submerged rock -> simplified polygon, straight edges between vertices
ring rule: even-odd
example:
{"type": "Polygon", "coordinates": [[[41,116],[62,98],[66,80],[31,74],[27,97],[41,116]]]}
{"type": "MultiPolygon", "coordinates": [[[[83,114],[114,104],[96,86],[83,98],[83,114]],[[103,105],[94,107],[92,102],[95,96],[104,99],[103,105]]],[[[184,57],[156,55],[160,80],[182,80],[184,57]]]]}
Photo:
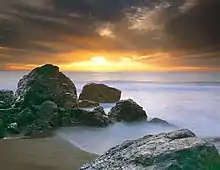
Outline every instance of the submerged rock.
{"type": "Polygon", "coordinates": [[[108,113],[109,117],[112,121],[121,121],[130,122],[135,121],[146,120],[147,119],[147,115],[146,113],[141,106],[140,106],[135,102],[131,99],[127,99],[129,100],[122,100],[118,102],[117,102],[115,106],[111,108],[110,112],[108,113]]]}
{"type": "Polygon", "coordinates": [[[79,100],[85,100],[94,101],[100,103],[114,103],[120,100],[121,95],[121,91],[115,88],[113,88],[103,84],[89,83],[84,86],[82,91],[79,97],[79,100]]]}
{"type": "Polygon", "coordinates": [[[0,90],[0,109],[4,109],[12,107],[12,106],[14,102],[14,92],[10,90],[0,90]]]}
{"type": "Polygon", "coordinates": [[[29,74],[25,76],[19,81],[17,90],[15,94],[16,103],[16,107],[27,108],[27,107],[31,107],[33,105],[40,105],[43,103],[48,100],[55,102],[59,107],[68,108],[73,108],[77,106],[77,97],[76,88],[73,82],[61,72],[60,72],[58,67],[48,64],[41,67],[36,68],[29,73],[29,74]]]}
{"type": "Polygon", "coordinates": [[[191,131],[183,129],[168,133],[164,133],[155,135],[149,135],[139,139],[127,141],[123,143],[112,148],[104,154],[90,164],[87,164],[81,167],[81,170],[96,170],[100,169],[111,170],[173,170],[216,170],[220,169],[220,158],[218,152],[214,146],[196,137],[191,131]]]}
{"type": "Polygon", "coordinates": [[[154,118],[149,121],[148,122],[148,123],[157,124],[165,126],[173,126],[173,127],[175,126],[171,124],[164,120],[158,118],[154,118]]]}
{"type": "Polygon", "coordinates": [[[79,108],[87,108],[98,107],[99,105],[99,103],[94,101],[84,100],[79,100],[78,103],[79,108]]]}
{"type": "Polygon", "coordinates": [[[102,107],[98,107],[91,111],[80,109],[69,109],[65,111],[64,112],[62,116],[62,126],[77,126],[75,125],[89,126],[104,127],[109,125],[110,123],[110,122],[107,115],[105,113],[103,108],[102,107]]]}

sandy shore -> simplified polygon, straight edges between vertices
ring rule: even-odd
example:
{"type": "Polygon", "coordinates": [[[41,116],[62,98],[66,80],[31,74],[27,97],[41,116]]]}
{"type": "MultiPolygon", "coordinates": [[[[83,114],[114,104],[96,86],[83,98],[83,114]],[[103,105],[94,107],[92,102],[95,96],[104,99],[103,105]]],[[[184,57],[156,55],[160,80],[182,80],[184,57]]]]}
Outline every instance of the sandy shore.
{"type": "Polygon", "coordinates": [[[81,150],[79,148],[75,147],[71,144],[56,137],[51,138],[37,139],[12,139],[0,140],[0,163],[1,169],[6,170],[77,170],[83,163],[90,162],[95,159],[98,155],[91,154],[81,150]]]}

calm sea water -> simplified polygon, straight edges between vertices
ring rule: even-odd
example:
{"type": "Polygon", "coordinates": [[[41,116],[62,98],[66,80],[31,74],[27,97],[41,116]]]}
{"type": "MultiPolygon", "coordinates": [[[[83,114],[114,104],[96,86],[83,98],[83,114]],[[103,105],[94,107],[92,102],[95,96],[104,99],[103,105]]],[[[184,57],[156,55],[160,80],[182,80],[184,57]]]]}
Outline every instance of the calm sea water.
{"type": "MultiPolygon", "coordinates": [[[[101,82],[111,86],[113,86],[122,90],[122,98],[124,99],[131,98],[138,102],[146,110],[149,117],[157,117],[166,120],[180,128],[187,128],[191,130],[201,137],[220,137],[220,72],[145,72],[101,73],[68,72],[64,73],[76,84],[79,93],[86,82],[101,82]]],[[[95,128],[81,127],[61,129],[58,134],[62,137],[75,144],[85,150],[97,153],[102,153],[111,147],[127,139],[133,139],[144,135],[173,130],[171,128],[163,127],[158,125],[154,126],[143,123],[128,124],[124,123],[119,123],[107,128],[95,128]]],[[[0,89],[10,89],[15,90],[18,81],[26,72],[4,72],[4,71],[0,73],[0,89]]],[[[106,104],[104,106],[106,111],[108,112],[112,105],[106,104]]]]}

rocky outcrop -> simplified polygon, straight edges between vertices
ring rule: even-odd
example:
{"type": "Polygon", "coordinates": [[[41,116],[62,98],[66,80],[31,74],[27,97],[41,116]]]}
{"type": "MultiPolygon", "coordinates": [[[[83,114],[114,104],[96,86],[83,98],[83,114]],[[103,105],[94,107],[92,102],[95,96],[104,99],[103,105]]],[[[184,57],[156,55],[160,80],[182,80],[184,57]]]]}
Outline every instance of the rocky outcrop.
{"type": "Polygon", "coordinates": [[[50,65],[48,64],[41,67],[36,68],[29,73],[29,74],[25,76],[19,81],[17,90],[15,94],[16,103],[16,107],[27,108],[27,107],[31,107],[33,105],[40,105],[46,101],[48,100],[52,101],[58,105],[59,107],[68,108],[73,108],[77,106],[77,97],[76,88],[72,81],[61,72],[60,72],[58,67],[56,66],[50,65]]]}
{"type": "Polygon", "coordinates": [[[127,99],[129,100],[122,100],[116,103],[116,105],[112,108],[108,114],[110,119],[115,122],[120,121],[130,122],[135,121],[145,120],[147,119],[147,115],[146,113],[141,106],[140,106],[135,102],[131,99],[127,99]]]}
{"type": "Polygon", "coordinates": [[[99,105],[99,103],[97,102],[85,100],[79,100],[78,103],[78,107],[81,108],[89,108],[98,107],[99,105]]]}
{"type": "Polygon", "coordinates": [[[127,141],[117,146],[112,148],[104,154],[90,164],[87,164],[81,167],[81,170],[96,170],[100,169],[111,170],[151,170],[216,170],[220,169],[220,158],[218,152],[214,146],[196,137],[191,131],[183,129],[168,133],[164,133],[156,135],[148,135],[140,139],[127,141]]]}
{"type": "Polygon", "coordinates": [[[3,109],[10,108],[14,102],[14,92],[10,90],[0,90],[0,109],[3,109]]]}
{"type": "Polygon", "coordinates": [[[115,88],[113,88],[103,84],[89,83],[84,86],[82,91],[79,97],[79,100],[85,100],[94,101],[100,103],[114,103],[120,100],[121,95],[121,91],[115,88]]]}
{"type": "MultiPolygon", "coordinates": [[[[70,79],[60,72],[58,67],[48,64],[34,69],[20,80],[18,84],[18,88],[15,93],[15,103],[13,98],[13,92],[9,91],[0,91],[0,98],[9,100],[8,98],[11,97],[9,101],[13,101],[14,104],[10,103],[10,108],[2,109],[0,107],[0,137],[2,137],[6,134],[15,134],[20,133],[25,135],[32,136],[37,134],[47,132],[60,127],[67,126],[75,126],[79,125],[88,126],[107,126],[110,122],[102,107],[98,107],[91,111],[84,110],[78,108],[77,94],[75,85],[70,79]]],[[[86,106],[91,105],[95,106],[100,105],[95,102],[84,101],[79,104],[86,106]]]]}
{"type": "MultiPolygon", "coordinates": [[[[52,130],[60,127],[75,126],[89,126],[102,127],[107,126],[111,123],[110,122],[102,107],[98,107],[91,111],[75,108],[64,109],[62,108],[57,108],[57,106],[54,102],[50,101],[45,101],[47,102],[44,102],[36,113],[31,113],[30,111],[26,110],[24,116],[22,117],[27,118],[25,117],[29,118],[29,124],[23,124],[22,132],[26,135],[30,136],[34,136],[40,132],[47,132],[48,130],[52,130]],[[35,118],[31,120],[31,115],[35,115],[35,118]]],[[[26,120],[28,119],[24,119],[22,120],[26,120]]]]}

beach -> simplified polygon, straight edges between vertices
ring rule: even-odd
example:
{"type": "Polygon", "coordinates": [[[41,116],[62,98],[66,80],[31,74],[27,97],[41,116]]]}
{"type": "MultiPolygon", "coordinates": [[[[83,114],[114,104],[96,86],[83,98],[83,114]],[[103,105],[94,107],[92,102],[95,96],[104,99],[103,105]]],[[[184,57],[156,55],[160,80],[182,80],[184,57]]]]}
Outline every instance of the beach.
{"type": "Polygon", "coordinates": [[[0,161],[1,169],[8,170],[66,170],[76,170],[80,168],[82,164],[90,162],[98,156],[81,150],[73,145],[63,140],[58,137],[51,137],[53,138],[29,139],[12,139],[0,140],[0,148],[1,152],[0,157],[0,161]]]}

